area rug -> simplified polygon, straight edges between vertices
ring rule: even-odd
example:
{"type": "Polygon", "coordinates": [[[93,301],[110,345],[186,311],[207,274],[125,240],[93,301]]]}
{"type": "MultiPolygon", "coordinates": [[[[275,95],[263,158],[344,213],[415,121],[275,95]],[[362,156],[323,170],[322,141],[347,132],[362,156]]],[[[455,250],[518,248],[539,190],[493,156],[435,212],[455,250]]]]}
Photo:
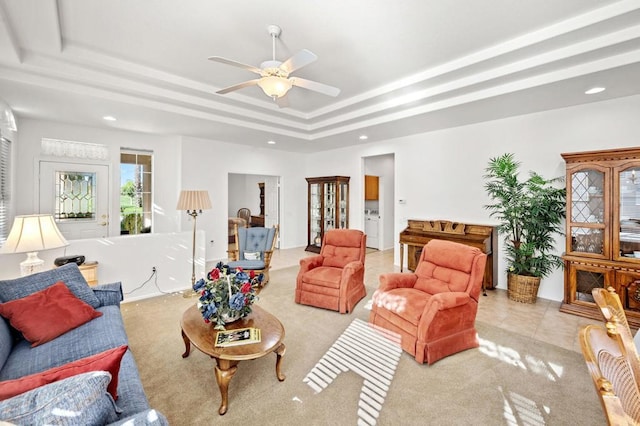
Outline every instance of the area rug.
{"type": "MultiPolygon", "coordinates": [[[[180,334],[180,319],[185,309],[196,301],[179,295],[169,295],[123,305],[123,315],[129,339],[150,404],[167,416],[172,425],[240,424],[245,425],[357,425],[359,421],[358,408],[364,382],[363,376],[347,370],[335,377],[330,385],[317,392],[303,380],[355,319],[367,321],[369,313],[364,307],[366,298],[349,315],[293,303],[297,267],[271,271],[271,281],[260,294],[259,305],[280,319],[286,331],[284,342],[287,348],[281,366],[287,380],[279,383],[275,373],[276,354],[240,363],[229,387],[229,411],[223,416],[219,416],[220,394],[214,375],[214,360],[194,349],[188,358],[183,360],[184,344],[180,334]]],[[[377,425],[428,425],[433,424],[462,425],[562,425],[566,424],[599,425],[606,423],[582,355],[477,321],[481,346],[445,358],[430,366],[418,364],[409,354],[402,352],[377,419],[377,425]]],[[[368,294],[373,294],[374,288],[367,287],[368,294]]]]}

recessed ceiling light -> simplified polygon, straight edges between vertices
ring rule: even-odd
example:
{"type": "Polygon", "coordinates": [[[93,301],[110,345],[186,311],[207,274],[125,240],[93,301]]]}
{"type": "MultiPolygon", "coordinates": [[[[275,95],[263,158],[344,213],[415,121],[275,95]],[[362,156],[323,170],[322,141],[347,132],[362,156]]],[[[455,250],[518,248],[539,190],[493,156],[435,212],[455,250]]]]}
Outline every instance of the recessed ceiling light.
{"type": "Polygon", "coordinates": [[[103,119],[107,121],[116,121],[116,118],[112,116],[104,116],[103,119]]]}
{"type": "Polygon", "coordinates": [[[276,143],[276,142],[272,140],[269,140],[267,143],[271,145],[277,144],[276,143]]]}
{"type": "Polygon", "coordinates": [[[584,93],[589,95],[591,94],[594,94],[599,93],[605,91],[605,88],[603,87],[594,87],[589,89],[584,93]]]}
{"type": "Polygon", "coordinates": [[[366,135],[360,135],[359,138],[361,140],[367,140],[368,138],[368,136],[366,135]]]}

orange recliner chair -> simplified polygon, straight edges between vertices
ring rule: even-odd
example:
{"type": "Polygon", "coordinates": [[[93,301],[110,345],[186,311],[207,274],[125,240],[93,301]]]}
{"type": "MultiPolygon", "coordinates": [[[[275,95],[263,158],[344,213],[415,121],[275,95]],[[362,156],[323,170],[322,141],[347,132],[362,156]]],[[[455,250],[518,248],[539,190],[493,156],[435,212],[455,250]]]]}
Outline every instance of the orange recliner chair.
{"type": "Polygon", "coordinates": [[[366,246],[366,236],[361,230],[347,229],[335,229],[327,231],[324,235],[320,255],[300,259],[300,269],[297,277],[295,299],[296,303],[309,305],[337,311],[341,313],[351,312],[355,306],[366,294],[364,283],[364,266],[366,246]]]}
{"type": "Polygon", "coordinates": [[[486,262],[486,255],[476,248],[444,240],[431,240],[424,247],[415,273],[390,273],[380,275],[380,285],[374,294],[369,322],[400,334],[402,338],[402,349],[416,357],[416,362],[432,364],[440,359],[457,352],[479,346],[475,325],[475,321],[486,262]]]}

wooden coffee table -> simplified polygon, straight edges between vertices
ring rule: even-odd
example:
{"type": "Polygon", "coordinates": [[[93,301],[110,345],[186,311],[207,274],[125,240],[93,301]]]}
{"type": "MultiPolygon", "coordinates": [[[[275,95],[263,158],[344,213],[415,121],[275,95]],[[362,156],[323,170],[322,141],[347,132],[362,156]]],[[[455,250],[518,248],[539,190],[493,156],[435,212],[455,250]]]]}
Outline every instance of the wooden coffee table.
{"type": "Polygon", "coordinates": [[[250,344],[228,347],[215,347],[215,338],[218,330],[214,330],[214,325],[205,323],[200,312],[194,304],[184,312],[181,322],[182,335],[185,345],[185,351],[182,355],[183,359],[189,355],[191,344],[204,353],[216,359],[215,375],[221,394],[222,399],[219,411],[219,415],[224,415],[228,407],[228,386],[237,369],[237,365],[240,361],[257,359],[272,352],[276,352],[276,375],[279,381],[285,380],[285,376],[281,372],[281,362],[285,352],[285,346],[282,342],[285,335],[284,327],[276,317],[256,305],[252,305],[252,313],[244,318],[226,325],[227,330],[250,327],[260,328],[261,332],[261,342],[250,344]]]}

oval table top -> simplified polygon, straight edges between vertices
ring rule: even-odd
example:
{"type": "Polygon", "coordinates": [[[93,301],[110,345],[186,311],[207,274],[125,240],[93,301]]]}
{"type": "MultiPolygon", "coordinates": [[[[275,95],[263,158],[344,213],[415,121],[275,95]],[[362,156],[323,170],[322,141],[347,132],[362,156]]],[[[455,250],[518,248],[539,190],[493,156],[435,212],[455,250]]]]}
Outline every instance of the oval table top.
{"type": "Polygon", "coordinates": [[[182,331],[196,348],[202,352],[216,358],[228,360],[247,360],[259,358],[274,351],[283,341],[285,334],[284,327],[277,318],[259,306],[253,305],[251,314],[226,326],[226,331],[242,328],[252,327],[261,329],[261,342],[227,347],[215,347],[215,343],[217,331],[212,323],[205,323],[201,313],[195,304],[184,312],[181,322],[182,331]]]}

